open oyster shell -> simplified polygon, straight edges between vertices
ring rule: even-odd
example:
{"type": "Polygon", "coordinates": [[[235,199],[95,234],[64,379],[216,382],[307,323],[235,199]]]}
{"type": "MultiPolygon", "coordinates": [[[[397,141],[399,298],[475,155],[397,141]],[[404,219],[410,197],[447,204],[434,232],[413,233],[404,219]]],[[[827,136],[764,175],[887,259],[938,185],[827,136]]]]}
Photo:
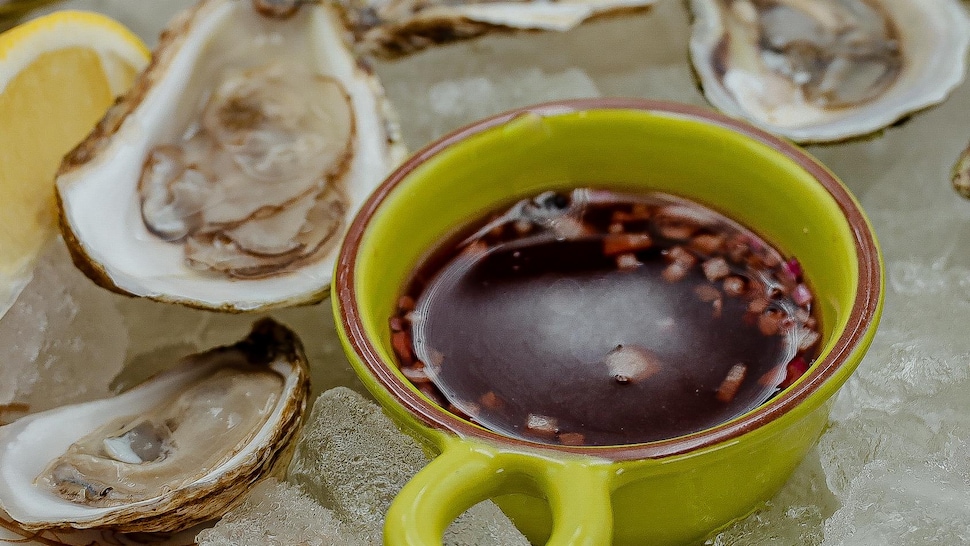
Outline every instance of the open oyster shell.
{"type": "Polygon", "coordinates": [[[222,311],[258,310],[319,301],[328,294],[336,248],[352,215],[375,186],[405,154],[394,118],[376,78],[353,54],[344,40],[345,30],[335,10],[320,3],[298,5],[296,12],[281,18],[261,15],[248,0],[205,0],[174,19],[161,38],[150,65],[127,96],[107,114],[96,130],[64,160],[57,179],[62,231],[78,266],[101,285],[121,293],[222,311]]]}
{"type": "Polygon", "coordinates": [[[649,9],[658,0],[337,0],[337,4],[343,8],[348,25],[353,32],[359,47],[363,52],[385,58],[399,57],[431,46],[475,37],[495,31],[536,30],[566,31],[592,18],[649,9]]]}
{"type": "Polygon", "coordinates": [[[302,347],[293,332],[267,318],[255,324],[249,336],[236,344],[187,357],[181,365],[112,398],[67,406],[27,416],[0,428],[0,506],[26,530],[108,527],[123,532],[177,531],[224,514],[258,480],[287,465],[309,396],[309,375],[302,347]]]}
{"type": "Polygon", "coordinates": [[[970,47],[970,20],[959,0],[690,0],[694,21],[690,47],[691,59],[707,99],[719,110],[801,143],[840,141],[876,132],[917,111],[942,102],[965,77],[967,52],[970,47]]]}

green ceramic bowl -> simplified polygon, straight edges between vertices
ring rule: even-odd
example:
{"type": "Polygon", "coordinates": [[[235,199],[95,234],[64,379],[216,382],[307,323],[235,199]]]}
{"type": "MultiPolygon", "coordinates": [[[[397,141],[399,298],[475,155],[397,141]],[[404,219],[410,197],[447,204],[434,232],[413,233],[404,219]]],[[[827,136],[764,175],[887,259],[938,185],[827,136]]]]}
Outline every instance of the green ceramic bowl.
{"type": "Polygon", "coordinates": [[[426,147],[393,173],[368,201],[351,226],[337,264],[333,302],[338,330],[348,355],[362,381],[397,423],[438,456],[404,488],[388,512],[384,543],[399,546],[438,545],[446,525],[463,510],[484,498],[493,498],[533,542],[560,545],[672,545],[696,542],[757,508],[781,487],[826,426],[832,397],[856,367],[872,340],[881,311],[883,292],[882,262],[873,231],[852,195],[824,166],[790,143],[706,110],[672,103],[602,99],[552,103],[503,114],[459,130],[426,147]],[[820,358],[798,382],[762,406],[728,422],[694,434],[651,443],[606,447],[570,447],[533,444],[505,437],[458,418],[434,405],[403,377],[394,364],[388,320],[413,269],[437,246],[461,226],[514,199],[584,184],[627,191],[660,191],[696,200],[748,226],[801,263],[819,305],[824,343],[820,358]]]}

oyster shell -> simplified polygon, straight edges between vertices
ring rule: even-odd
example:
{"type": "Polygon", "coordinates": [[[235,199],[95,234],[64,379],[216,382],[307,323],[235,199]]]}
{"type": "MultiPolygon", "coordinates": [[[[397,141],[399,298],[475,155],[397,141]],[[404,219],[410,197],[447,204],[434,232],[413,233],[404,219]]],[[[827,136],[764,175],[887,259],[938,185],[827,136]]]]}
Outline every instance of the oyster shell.
{"type": "Polygon", "coordinates": [[[176,18],[163,34],[150,65],[127,96],[110,111],[93,134],[64,159],[57,180],[62,230],[77,265],[99,284],[117,292],[204,308],[229,311],[261,310],[322,300],[328,294],[336,247],[355,209],[405,154],[394,117],[375,76],[350,52],[339,15],[333,8],[320,4],[294,4],[296,10],[265,17],[251,3],[238,0],[205,0],[176,18]]]}
{"type": "Polygon", "coordinates": [[[397,0],[336,0],[343,9],[347,23],[353,32],[359,49],[366,53],[385,58],[396,58],[436,45],[479,36],[495,31],[536,30],[566,31],[592,18],[649,9],[658,0],[397,0]]]}
{"type": "Polygon", "coordinates": [[[708,100],[719,110],[801,143],[839,141],[876,132],[917,111],[943,101],[965,77],[967,52],[970,47],[970,20],[959,0],[690,0],[694,19],[690,49],[692,63],[708,100]]]}
{"type": "Polygon", "coordinates": [[[951,180],[953,188],[963,197],[970,199],[970,143],[967,148],[961,153],[953,167],[952,172],[951,180]]]}
{"type": "Polygon", "coordinates": [[[249,336],[238,343],[187,357],[180,366],[158,375],[116,397],[53,409],[24,417],[0,429],[0,506],[26,530],[108,527],[123,532],[178,531],[226,512],[254,482],[285,466],[292,453],[291,441],[299,430],[309,394],[309,375],[302,347],[295,334],[268,318],[255,324],[249,336]]]}

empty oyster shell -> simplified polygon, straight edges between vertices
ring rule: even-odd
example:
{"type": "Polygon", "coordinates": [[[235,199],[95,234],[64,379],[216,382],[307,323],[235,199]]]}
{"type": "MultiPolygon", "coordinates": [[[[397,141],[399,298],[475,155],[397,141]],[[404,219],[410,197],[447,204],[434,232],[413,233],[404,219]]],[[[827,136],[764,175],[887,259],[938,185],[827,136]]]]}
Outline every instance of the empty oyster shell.
{"type": "Polygon", "coordinates": [[[229,509],[254,482],[287,464],[309,395],[309,375],[302,347],[294,333],[267,318],[255,324],[249,336],[236,344],[187,357],[181,365],[113,398],[67,406],[28,416],[0,428],[0,506],[27,530],[105,527],[125,532],[177,531],[219,516],[229,509]]]}
{"type": "Polygon", "coordinates": [[[970,21],[959,0],[691,0],[690,5],[695,18],[690,46],[692,62],[708,101],[727,114],[745,119],[765,129],[803,143],[839,141],[876,132],[921,109],[940,103],[965,78],[965,60],[970,44],[970,21]]]}
{"type": "Polygon", "coordinates": [[[537,30],[565,31],[593,18],[649,9],[658,0],[383,0],[336,0],[343,9],[348,23],[362,52],[385,58],[395,58],[435,45],[476,37],[494,31],[537,30]]]}
{"type": "Polygon", "coordinates": [[[404,154],[396,124],[376,77],[356,59],[343,39],[345,30],[335,10],[321,4],[294,4],[296,11],[264,17],[251,3],[234,0],[205,0],[176,18],[163,34],[150,65],[129,94],[107,115],[93,134],[66,158],[56,179],[63,233],[80,268],[101,285],[122,293],[216,310],[249,311],[320,301],[328,294],[336,248],[351,215],[404,154]]]}

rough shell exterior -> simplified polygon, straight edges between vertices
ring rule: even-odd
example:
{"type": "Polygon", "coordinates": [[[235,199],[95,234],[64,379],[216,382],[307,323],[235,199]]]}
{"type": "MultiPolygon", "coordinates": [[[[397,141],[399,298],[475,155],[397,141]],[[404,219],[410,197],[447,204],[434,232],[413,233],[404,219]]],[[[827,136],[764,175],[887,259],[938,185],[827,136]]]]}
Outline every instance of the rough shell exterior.
{"type": "Polygon", "coordinates": [[[343,10],[346,23],[353,33],[358,47],[362,52],[384,58],[397,58],[434,46],[499,32],[555,30],[564,31],[595,18],[633,13],[650,9],[656,0],[554,1],[469,1],[455,2],[400,0],[338,0],[337,3],[343,10]]]}
{"type": "MultiPolygon", "coordinates": [[[[192,358],[218,357],[222,352],[241,351],[251,364],[269,365],[275,362],[287,362],[292,364],[289,390],[278,404],[279,420],[271,424],[271,433],[258,439],[258,443],[243,459],[220,470],[217,479],[199,481],[137,505],[118,507],[97,518],[53,518],[49,521],[18,521],[26,531],[102,528],[123,532],[176,532],[220,516],[239,503],[253,484],[264,478],[284,470],[292,455],[295,445],[294,441],[300,430],[310,391],[308,366],[301,342],[292,331],[268,318],[255,323],[248,337],[231,346],[215,348],[192,358]]],[[[28,417],[0,429],[0,457],[14,457],[5,444],[27,423],[34,422],[34,417],[28,417]]],[[[60,420],[63,412],[71,412],[73,406],[37,414],[38,419],[49,414],[60,420]]],[[[16,513],[9,504],[17,499],[0,499],[0,503],[16,520],[16,513]]],[[[190,367],[200,362],[187,362],[190,367]]],[[[79,431],[79,437],[88,431],[79,431]]]]}

